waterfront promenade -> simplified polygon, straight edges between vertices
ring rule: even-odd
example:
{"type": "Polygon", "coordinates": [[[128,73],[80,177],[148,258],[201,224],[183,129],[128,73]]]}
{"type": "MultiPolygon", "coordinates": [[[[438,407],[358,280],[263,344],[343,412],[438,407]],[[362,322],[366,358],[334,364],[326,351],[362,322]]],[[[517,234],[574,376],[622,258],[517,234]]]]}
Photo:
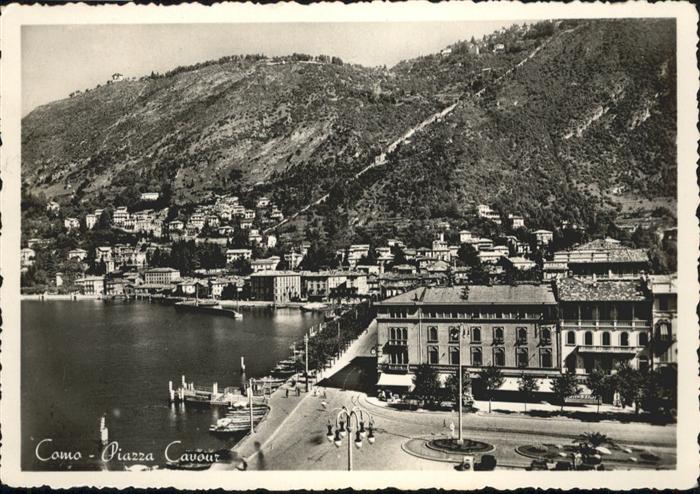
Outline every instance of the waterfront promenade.
{"type": "MultiPolygon", "coordinates": [[[[456,412],[399,411],[375,405],[362,393],[326,388],[326,398],[311,395],[290,401],[291,414],[282,420],[273,434],[268,431],[241,445],[239,452],[248,458],[248,469],[283,470],[344,470],[346,466],[347,450],[345,443],[338,449],[324,437],[331,410],[344,406],[357,406],[371,413],[375,421],[377,441],[374,445],[364,444],[361,450],[353,449],[353,461],[357,470],[390,470],[394,469],[431,470],[452,470],[455,463],[423,457],[407,452],[406,444],[415,439],[450,436],[449,425],[451,421],[457,423],[456,412]]],[[[601,432],[615,439],[621,445],[636,447],[675,459],[675,425],[655,426],[647,424],[589,423],[573,419],[535,418],[522,415],[509,417],[498,414],[464,414],[465,437],[486,442],[494,446],[499,468],[522,469],[530,465],[531,460],[514,452],[518,445],[549,443],[566,445],[572,443],[575,437],[586,432],[601,432]]]]}
{"type": "MultiPolygon", "coordinates": [[[[305,382],[303,378],[293,387],[286,385],[273,392],[269,399],[270,411],[265,419],[257,426],[254,434],[245,436],[234,449],[239,456],[247,461],[252,468],[265,469],[265,449],[275,449],[275,438],[279,432],[287,426],[287,420],[295,416],[297,408],[321,406],[324,390],[329,400],[333,393],[332,389],[314,385],[310,379],[309,393],[305,392],[305,382]],[[297,387],[300,391],[300,397],[296,393],[297,387]],[[308,400],[309,404],[301,404],[308,400]],[[316,392],[311,391],[315,388],[316,392]]],[[[345,367],[355,358],[370,355],[376,340],[376,323],[372,322],[368,328],[322,375],[332,376],[345,367]]],[[[214,467],[224,467],[219,464],[214,467]]]]}

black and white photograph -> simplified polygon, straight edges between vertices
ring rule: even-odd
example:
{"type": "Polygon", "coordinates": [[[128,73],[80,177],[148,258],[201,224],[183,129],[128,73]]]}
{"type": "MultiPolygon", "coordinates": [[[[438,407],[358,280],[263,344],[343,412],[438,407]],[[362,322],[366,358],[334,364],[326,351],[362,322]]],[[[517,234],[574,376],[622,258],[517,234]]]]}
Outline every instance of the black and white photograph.
{"type": "Polygon", "coordinates": [[[469,5],[415,5],[417,17],[372,15],[378,4],[365,4],[365,19],[349,6],[334,5],[328,17],[282,16],[262,6],[257,18],[201,8],[203,19],[174,18],[180,7],[135,7],[113,21],[98,16],[107,5],[70,20],[71,6],[37,9],[68,15],[31,23],[19,7],[5,21],[20,42],[12,52],[3,45],[3,144],[13,124],[16,154],[4,149],[2,223],[3,388],[17,386],[3,416],[3,470],[11,461],[14,478],[90,478],[89,486],[132,478],[163,487],[186,477],[201,487],[264,486],[250,479],[295,479],[288,485],[349,487],[374,478],[377,487],[408,486],[393,481],[412,471],[417,487],[500,485],[545,486],[585,471],[594,486],[692,486],[697,476],[697,248],[695,11],[690,4],[646,5],[643,16],[621,17],[618,10],[574,11],[519,6],[515,14],[469,15],[469,5]],[[164,9],[157,22],[148,9],[164,9]]]}

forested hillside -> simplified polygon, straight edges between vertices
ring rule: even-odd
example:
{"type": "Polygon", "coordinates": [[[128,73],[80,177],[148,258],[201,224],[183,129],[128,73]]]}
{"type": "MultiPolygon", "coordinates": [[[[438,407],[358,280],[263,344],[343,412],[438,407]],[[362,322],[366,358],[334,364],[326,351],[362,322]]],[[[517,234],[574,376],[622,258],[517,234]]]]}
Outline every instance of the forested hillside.
{"type": "Polygon", "coordinates": [[[564,220],[602,229],[622,211],[636,213],[629,197],[665,202],[672,212],[676,186],[676,95],[675,24],[667,19],[544,22],[505,30],[479,40],[463,40],[442,53],[405,61],[388,70],[344,64],[337,58],[299,55],[273,59],[260,56],[230,57],[143,78],[111,83],[34,110],[23,121],[23,181],[26,188],[74,205],[129,204],[140,190],[161,190],[172,203],[200,202],[211,192],[268,193],[288,216],[330,190],[330,199],[283,229],[290,234],[312,226],[321,237],[351,238],[356,230],[448,218],[462,221],[472,216],[474,204],[487,203],[502,211],[524,214],[532,226],[554,227],[564,220]],[[387,162],[356,179],[352,178],[406,130],[456,101],[456,109],[417,132],[387,156],[387,162]]]}

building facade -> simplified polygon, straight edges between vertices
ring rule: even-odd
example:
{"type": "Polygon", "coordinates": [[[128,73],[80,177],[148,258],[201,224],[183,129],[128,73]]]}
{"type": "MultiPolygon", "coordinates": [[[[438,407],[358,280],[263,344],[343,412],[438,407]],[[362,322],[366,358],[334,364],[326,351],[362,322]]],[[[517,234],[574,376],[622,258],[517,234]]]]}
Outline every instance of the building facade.
{"type": "Polygon", "coordinates": [[[655,275],[649,276],[648,283],[653,297],[652,316],[652,350],[654,367],[677,365],[677,275],[672,275],[655,275]]]}
{"type": "Polygon", "coordinates": [[[555,298],[551,285],[521,285],[432,287],[418,288],[379,303],[377,316],[378,332],[378,367],[380,372],[399,373],[413,373],[420,364],[429,364],[443,374],[454,374],[460,362],[467,369],[475,373],[484,367],[492,364],[502,368],[503,376],[515,378],[524,372],[542,377],[553,376],[560,372],[555,298]]]}
{"type": "Polygon", "coordinates": [[[301,274],[297,272],[287,271],[267,271],[263,272],[253,273],[250,277],[250,293],[253,299],[264,301],[271,301],[275,303],[285,303],[301,298],[301,274]]]}
{"type": "Polygon", "coordinates": [[[179,270],[172,268],[165,267],[163,268],[155,268],[145,271],[144,276],[145,284],[152,285],[166,285],[171,283],[180,279],[180,274],[179,270]]]}
{"type": "Polygon", "coordinates": [[[651,315],[651,296],[643,280],[585,280],[573,278],[567,278],[556,281],[560,310],[560,324],[562,339],[562,369],[585,375],[590,374],[595,368],[611,374],[621,363],[627,363],[633,367],[641,369],[650,368],[651,315]]]}

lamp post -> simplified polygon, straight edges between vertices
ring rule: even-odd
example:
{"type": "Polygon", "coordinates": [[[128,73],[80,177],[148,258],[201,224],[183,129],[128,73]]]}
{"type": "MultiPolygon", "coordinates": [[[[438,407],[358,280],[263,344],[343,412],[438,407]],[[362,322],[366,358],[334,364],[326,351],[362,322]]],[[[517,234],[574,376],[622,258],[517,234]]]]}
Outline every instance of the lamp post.
{"type": "Polygon", "coordinates": [[[462,325],[458,325],[459,335],[459,350],[458,373],[458,430],[459,428],[457,444],[462,445],[463,443],[463,394],[463,387],[462,364],[462,341],[464,334],[464,329],[462,325]]]}
{"type": "Polygon", "coordinates": [[[309,336],[307,332],[304,337],[305,350],[304,354],[305,358],[305,372],[306,390],[307,394],[309,391],[309,372],[308,361],[309,347],[308,349],[309,343],[309,336]]]}
{"type": "Polygon", "coordinates": [[[333,442],[336,447],[340,448],[342,444],[342,440],[347,434],[348,452],[348,471],[352,471],[352,443],[358,449],[362,448],[363,440],[366,438],[369,444],[374,444],[375,440],[373,425],[373,420],[370,414],[357,407],[349,409],[344,406],[336,413],[335,422],[335,432],[333,423],[329,417],[327,428],[329,428],[326,436],[329,442],[333,442]],[[352,433],[354,429],[355,433],[354,442],[352,433]],[[356,427],[353,429],[353,419],[356,427]],[[366,423],[368,428],[364,429],[366,423]]]}

